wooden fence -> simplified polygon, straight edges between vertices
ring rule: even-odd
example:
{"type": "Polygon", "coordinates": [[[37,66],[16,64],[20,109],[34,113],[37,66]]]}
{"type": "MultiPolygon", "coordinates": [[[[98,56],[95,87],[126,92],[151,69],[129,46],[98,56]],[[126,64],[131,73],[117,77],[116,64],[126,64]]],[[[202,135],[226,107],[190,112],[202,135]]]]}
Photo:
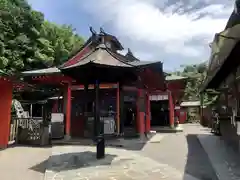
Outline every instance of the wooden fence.
{"type": "Polygon", "coordinates": [[[11,121],[10,126],[9,142],[10,144],[14,143],[21,144],[27,144],[31,145],[35,144],[35,145],[39,144],[40,146],[41,142],[41,139],[44,132],[44,127],[42,123],[43,122],[41,118],[19,118],[13,117],[11,121]]]}

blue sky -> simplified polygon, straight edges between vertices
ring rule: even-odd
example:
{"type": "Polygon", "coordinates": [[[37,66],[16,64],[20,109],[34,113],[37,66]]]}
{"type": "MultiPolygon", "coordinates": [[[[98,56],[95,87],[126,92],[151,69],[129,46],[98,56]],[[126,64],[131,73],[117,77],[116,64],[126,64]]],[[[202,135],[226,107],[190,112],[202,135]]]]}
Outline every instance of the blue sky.
{"type": "Polygon", "coordinates": [[[125,49],[130,48],[135,55],[142,60],[159,60],[163,62],[165,71],[172,71],[177,69],[184,64],[192,64],[202,62],[208,60],[210,51],[209,44],[213,39],[214,34],[223,30],[230,15],[233,9],[233,2],[230,0],[86,0],[28,0],[34,9],[43,12],[46,19],[59,24],[70,24],[76,29],[78,33],[86,38],[90,35],[89,26],[93,26],[97,32],[101,26],[105,31],[114,35],[119,38],[125,49]]]}

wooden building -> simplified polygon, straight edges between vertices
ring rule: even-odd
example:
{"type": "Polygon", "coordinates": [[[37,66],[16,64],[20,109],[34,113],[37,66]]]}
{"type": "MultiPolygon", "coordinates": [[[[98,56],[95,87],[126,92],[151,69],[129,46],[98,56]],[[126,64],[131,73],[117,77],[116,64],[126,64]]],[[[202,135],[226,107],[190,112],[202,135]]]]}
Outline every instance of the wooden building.
{"type": "Polygon", "coordinates": [[[184,114],[186,118],[185,117],[185,121],[187,119],[188,122],[193,122],[191,123],[195,122],[195,123],[200,121],[201,118],[200,117],[201,104],[200,101],[183,101],[180,105],[182,109],[185,114],[184,114]]]}
{"type": "Polygon", "coordinates": [[[238,148],[239,140],[238,136],[240,131],[239,116],[239,91],[240,85],[239,81],[240,73],[240,63],[239,59],[240,53],[240,22],[239,7],[236,0],[235,4],[235,8],[228,21],[225,29],[221,32],[216,34],[213,42],[211,46],[212,51],[208,69],[207,77],[203,85],[202,92],[209,92],[209,90],[213,89],[219,93],[220,93],[219,101],[217,103],[217,108],[219,112],[220,116],[221,130],[223,138],[238,148]]]}
{"type": "MultiPolygon", "coordinates": [[[[92,126],[94,102],[93,85],[90,84],[88,88],[88,96],[86,99],[84,85],[79,83],[74,79],[62,74],[61,69],[67,68],[86,61],[104,64],[111,64],[118,65],[123,64],[141,69],[138,75],[143,86],[139,86],[137,81],[129,80],[122,83],[116,82],[106,83],[102,82],[100,85],[100,111],[103,116],[105,126],[104,131],[105,134],[113,135],[127,134],[129,129],[135,134],[140,134],[149,133],[151,128],[151,118],[159,121],[163,121],[158,113],[154,113],[154,104],[162,104],[155,107],[164,107],[167,120],[163,125],[174,127],[175,107],[179,105],[185,86],[185,78],[179,77],[172,77],[166,81],[165,77],[171,77],[164,73],[162,68],[162,64],[159,60],[154,62],[148,61],[141,61],[133,55],[129,49],[127,54],[123,55],[119,53],[123,48],[117,38],[102,31],[98,34],[91,29],[92,35],[86,42],[76,55],[72,57],[65,63],[59,67],[54,67],[43,69],[23,72],[24,81],[37,87],[39,87],[39,91],[45,87],[53,88],[56,96],[64,98],[52,100],[56,103],[52,106],[52,112],[60,112],[64,113],[65,137],[80,137],[92,135],[92,126]],[[57,108],[60,101],[61,108],[57,108]]],[[[10,122],[10,110],[4,109],[6,106],[0,110],[4,110],[6,115],[1,122],[4,126],[0,126],[5,131],[0,131],[5,138],[0,140],[0,144],[6,146],[7,138],[9,134],[6,130],[10,122]]],[[[7,84],[6,88],[10,88],[5,93],[10,93],[11,83],[2,78],[1,83],[7,84]]],[[[31,92],[24,96],[26,100],[31,96],[31,92]]],[[[10,94],[6,94],[7,99],[10,99],[10,94]]],[[[37,97],[33,94],[31,98],[37,97]]],[[[48,98],[44,96],[40,98],[48,98]]]]}
{"type": "Polygon", "coordinates": [[[101,114],[104,114],[104,121],[106,125],[104,129],[105,134],[113,135],[127,134],[129,130],[134,134],[138,134],[149,133],[151,128],[154,124],[167,126],[174,127],[174,118],[178,115],[175,107],[179,105],[185,86],[185,78],[170,75],[163,72],[161,61],[152,62],[146,61],[141,61],[133,55],[129,49],[125,56],[117,52],[123,49],[117,38],[102,31],[98,34],[91,30],[92,35],[86,42],[76,55],[71,58],[61,66],[44,69],[23,72],[24,81],[30,85],[27,92],[25,90],[25,84],[14,83],[3,75],[0,78],[1,93],[0,102],[0,148],[4,148],[8,146],[10,130],[12,94],[12,89],[17,89],[21,91],[21,96],[26,100],[45,100],[52,96],[63,97],[51,99],[52,107],[52,113],[58,113],[60,112],[64,114],[64,133],[66,137],[70,136],[75,137],[91,136],[92,132],[91,125],[93,118],[92,114],[94,105],[94,96],[92,90],[95,86],[90,84],[88,88],[89,95],[86,99],[84,85],[76,82],[76,80],[62,74],[61,68],[69,67],[85,60],[91,56],[93,60],[103,63],[113,63],[126,64],[141,69],[138,75],[143,86],[139,86],[137,81],[129,80],[123,83],[116,82],[100,84],[100,102],[101,114]],[[164,118],[159,112],[164,107],[164,118]],[[50,92],[45,92],[47,88],[50,92]]]}

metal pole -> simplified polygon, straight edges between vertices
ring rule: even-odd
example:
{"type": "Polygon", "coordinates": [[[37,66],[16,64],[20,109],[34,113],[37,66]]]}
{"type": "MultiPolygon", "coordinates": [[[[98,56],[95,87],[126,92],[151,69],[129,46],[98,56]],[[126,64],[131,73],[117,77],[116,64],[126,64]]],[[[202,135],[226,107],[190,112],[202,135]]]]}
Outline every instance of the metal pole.
{"type": "Polygon", "coordinates": [[[95,110],[94,116],[95,114],[94,123],[94,133],[96,141],[97,146],[96,149],[97,150],[96,157],[97,159],[101,159],[105,157],[105,147],[104,130],[103,126],[104,124],[104,119],[100,120],[100,116],[99,101],[99,84],[98,80],[96,80],[95,85],[95,103],[94,112],[95,110]]]}
{"type": "Polygon", "coordinates": [[[30,104],[30,117],[32,117],[32,114],[33,106],[34,105],[30,104]]]}
{"type": "Polygon", "coordinates": [[[100,133],[99,132],[100,117],[99,106],[99,85],[97,80],[95,83],[95,96],[94,111],[94,136],[97,137],[98,137],[100,133]]]}
{"type": "Polygon", "coordinates": [[[121,87],[120,96],[120,134],[123,135],[124,133],[124,92],[122,88],[121,87]]]}
{"type": "MultiPolygon", "coordinates": [[[[84,120],[83,124],[84,128],[84,136],[86,136],[86,131],[89,131],[88,126],[87,128],[88,122],[88,103],[89,105],[88,96],[89,98],[88,92],[88,88],[89,84],[88,83],[84,83],[84,94],[85,98],[84,100],[85,102],[83,116],[84,114],[84,120]]],[[[91,131],[89,132],[92,132],[92,128],[91,131]]]]}

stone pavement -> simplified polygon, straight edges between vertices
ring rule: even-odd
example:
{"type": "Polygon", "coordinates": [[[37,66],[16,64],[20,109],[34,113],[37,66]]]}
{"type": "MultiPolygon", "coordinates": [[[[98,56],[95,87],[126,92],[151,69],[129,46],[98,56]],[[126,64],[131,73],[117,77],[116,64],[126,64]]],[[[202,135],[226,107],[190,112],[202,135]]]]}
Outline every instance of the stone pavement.
{"type": "Polygon", "coordinates": [[[164,136],[160,143],[150,143],[145,145],[141,151],[142,154],[154,160],[168,165],[175,168],[179,171],[184,173],[189,174],[196,178],[203,180],[218,180],[218,179],[210,161],[207,154],[202,147],[197,137],[198,134],[204,134],[208,132],[199,125],[190,124],[186,124],[182,127],[184,128],[184,132],[176,133],[160,133],[165,135],[164,136]]]}
{"type": "Polygon", "coordinates": [[[1,180],[81,180],[115,180],[144,179],[159,180],[163,179],[168,180],[233,180],[240,179],[240,160],[239,155],[226,146],[219,138],[210,134],[209,129],[193,124],[189,125],[185,124],[183,133],[158,133],[148,141],[125,140],[121,139],[115,142],[118,144],[106,148],[106,158],[101,160],[95,160],[96,151],[95,147],[87,144],[81,145],[77,144],[60,146],[54,146],[50,148],[15,147],[0,151],[0,168],[1,180]],[[121,146],[116,145],[121,144],[121,146]]]}
{"type": "Polygon", "coordinates": [[[43,180],[45,171],[45,167],[47,163],[47,161],[51,153],[51,148],[19,147],[13,147],[0,151],[0,170],[1,180],[43,180]]]}
{"type": "Polygon", "coordinates": [[[208,134],[200,134],[202,135],[198,135],[198,137],[203,147],[207,153],[212,164],[218,176],[219,180],[239,180],[240,178],[240,159],[239,154],[234,151],[221,140],[220,137],[215,136],[208,134]]]}
{"type": "Polygon", "coordinates": [[[176,169],[168,165],[157,162],[147,157],[143,156],[139,153],[122,149],[112,148],[106,148],[106,158],[101,160],[96,160],[95,155],[95,148],[90,146],[57,146],[52,148],[52,155],[49,161],[44,180],[111,180],[131,180],[135,179],[138,180],[142,179],[161,180],[161,179],[168,180],[199,180],[187,174],[184,174],[176,169]]]}

